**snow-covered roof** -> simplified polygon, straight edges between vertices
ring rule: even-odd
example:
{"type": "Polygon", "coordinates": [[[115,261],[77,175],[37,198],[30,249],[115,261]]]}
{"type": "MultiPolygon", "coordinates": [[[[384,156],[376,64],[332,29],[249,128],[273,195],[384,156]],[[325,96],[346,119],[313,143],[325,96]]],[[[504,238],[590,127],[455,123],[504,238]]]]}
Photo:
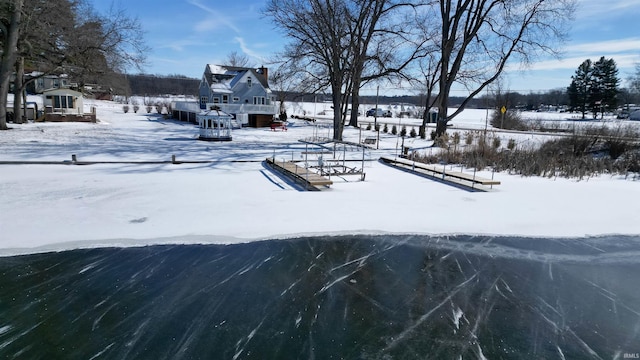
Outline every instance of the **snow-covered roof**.
{"type": "Polygon", "coordinates": [[[199,118],[225,118],[223,119],[229,118],[233,118],[233,116],[223,111],[219,110],[215,110],[211,109],[212,110],[204,110],[200,112],[197,116],[199,118]]]}
{"type": "Polygon", "coordinates": [[[224,67],[219,65],[209,64],[207,65],[210,73],[215,74],[225,74],[227,71],[228,70],[224,67]]]}
{"type": "Polygon", "coordinates": [[[52,88],[43,91],[43,94],[72,94],[78,96],[82,96],[82,93],[71,89],[69,88],[52,88]]]}
{"type": "Polygon", "coordinates": [[[211,85],[211,89],[213,93],[224,94],[232,94],[233,92],[228,82],[222,82],[220,83],[214,83],[211,85]]]}
{"type": "MultiPolygon", "coordinates": [[[[250,73],[265,89],[269,89],[268,81],[266,73],[267,69],[265,68],[257,68],[259,69],[244,67],[226,66],[211,64],[207,64],[205,71],[205,74],[207,78],[211,75],[216,78],[227,77],[231,80],[230,87],[233,87],[245,74],[250,73]]],[[[209,77],[208,81],[212,81],[209,77]]]]}

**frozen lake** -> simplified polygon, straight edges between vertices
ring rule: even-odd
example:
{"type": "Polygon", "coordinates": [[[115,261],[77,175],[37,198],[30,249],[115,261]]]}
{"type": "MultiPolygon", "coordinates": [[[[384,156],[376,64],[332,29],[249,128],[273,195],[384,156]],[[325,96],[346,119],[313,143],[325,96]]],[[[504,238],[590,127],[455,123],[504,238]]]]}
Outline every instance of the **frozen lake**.
{"type": "Polygon", "coordinates": [[[166,359],[284,359],[307,358],[414,359],[418,358],[479,359],[515,358],[574,359],[623,358],[640,352],[640,236],[548,239],[480,236],[439,237],[398,235],[314,237],[223,245],[163,245],[142,247],[85,249],[0,258],[0,358],[166,359]]]}

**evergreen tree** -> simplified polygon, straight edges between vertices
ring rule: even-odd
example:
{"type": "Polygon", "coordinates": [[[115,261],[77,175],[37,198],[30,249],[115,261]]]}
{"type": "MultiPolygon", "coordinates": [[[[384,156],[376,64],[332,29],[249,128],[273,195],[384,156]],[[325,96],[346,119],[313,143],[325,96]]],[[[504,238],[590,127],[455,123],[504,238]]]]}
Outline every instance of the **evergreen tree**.
{"type": "Polygon", "coordinates": [[[619,85],[618,70],[614,60],[602,57],[594,65],[594,87],[596,90],[600,101],[593,110],[595,116],[599,110],[603,116],[605,112],[615,111],[618,104],[619,85]]]}
{"type": "Polygon", "coordinates": [[[572,111],[578,111],[582,113],[582,117],[584,120],[590,101],[593,68],[591,60],[587,59],[577,69],[567,90],[570,103],[570,107],[572,111]]]}

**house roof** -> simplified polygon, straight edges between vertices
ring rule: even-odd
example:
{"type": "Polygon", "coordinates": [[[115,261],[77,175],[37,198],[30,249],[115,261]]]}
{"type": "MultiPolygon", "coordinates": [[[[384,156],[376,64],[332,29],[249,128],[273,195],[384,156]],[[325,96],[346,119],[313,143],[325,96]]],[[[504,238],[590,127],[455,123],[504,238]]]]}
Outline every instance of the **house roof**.
{"type": "Polygon", "coordinates": [[[82,93],[68,88],[52,88],[43,91],[43,94],[72,94],[76,96],[82,96],[82,93]]]}
{"type": "Polygon", "coordinates": [[[232,94],[233,92],[229,83],[227,82],[222,82],[220,83],[215,83],[211,84],[210,89],[211,87],[212,92],[220,94],[232,94]]]}
{"type": "Polygon", "coordinates": [[[233,116],[225,112],[218,109],[210,109],[208,110],[204,110],[197,114],[198,119],[199,118],[209,118],[214,119],[212,118],[228,119],[233,118],[233,116]]]}
{"type": "Polygon", "coordinates": [[[259,81],[262,86],[266,89],[269,89],[268,80],[266,74],[266,68],[257,68],[257,69],[245,67],[226,66],[222,65],[208,64],[205,70],[206,79],[209,83],[214,75],[219,75],[231,78],[230,86],[233,87],[246,73],[250,73],[252,77],[259,81]]]}

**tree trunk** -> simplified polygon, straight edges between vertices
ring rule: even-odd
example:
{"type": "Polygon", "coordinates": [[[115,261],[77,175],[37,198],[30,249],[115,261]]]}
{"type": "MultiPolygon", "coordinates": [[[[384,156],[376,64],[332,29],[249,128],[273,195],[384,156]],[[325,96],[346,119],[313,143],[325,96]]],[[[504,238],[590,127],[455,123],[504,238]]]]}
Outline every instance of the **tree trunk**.
{"type": "Polygon", "coordinates": [[[360,78],[361,80],[361,74],[356,74],[353,79],[352,88],[351,95],[352,93],[351,106],[351,110],[349,126],[358,127],[358,120],[359,98],[359,92],[361,83],[360,78]]]}
{"type": "Polygon", "coordinates": [[[14,101],[13,106],[14,118],[14,122],[20,124],[25,122],[25,114],[22,107],[22,95],[24,87],[24,59],[21,57],[19,57],[16,62],[16,76],[14,82],[14,101]]]}
{"type": "Polygon", "coordinates": [[[358,120],[359,98],[359,91],[358,89],[354,87],[354,89],[352,93],[352,104],[350,117],[349,126],[352,126],[356,128],[358,127],[358,120]]]}
{"type": "Polygon", "coordinates": [[[2,60],[0,64],[0,130],[6,130],[8,129],[6,121],[7,103],[7,98],[9,90],[11,76],[13,71],[17,55],[17,46],[19,34],[19,27],[21,20],[21,16],[23,4],[23,0],[14,0],[14,7],[11,16],[10,26],[7,29],[7,34],[3,42],[2,60]]]}
{"type": "Polygon", "coordinates": [[[438,114],[436,128],[436,138],[437,138],[445,134],[447,127],[448,96],[448,87],[447,92],[443,93],[442,90],[439,96],[438,107],[438,114]]]}
{"type": "Polygon", "coordinates": [[[342,140],[343,124],[343,119],[341,111],[342,107],[342,96],[340,87],[333,85],[332,88],[332,99],[334,112],[333,127],[333,140],[342,140]]]}

